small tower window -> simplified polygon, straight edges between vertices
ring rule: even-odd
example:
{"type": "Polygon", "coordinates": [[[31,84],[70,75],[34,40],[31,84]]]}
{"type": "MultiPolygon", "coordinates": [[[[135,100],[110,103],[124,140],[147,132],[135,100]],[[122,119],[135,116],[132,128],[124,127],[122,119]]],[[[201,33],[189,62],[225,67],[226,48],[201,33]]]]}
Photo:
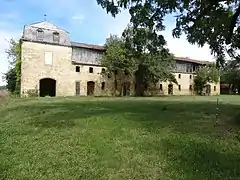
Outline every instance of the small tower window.
{"type": "Polygon", "coordinates": [[[180,75],[179,73],[178,78],[181,79],[181,74],[180,75]]]}
{"type": "Polygon", "coordinates": [[[78,66],[76,66],[76,72],[80,72],[80,67],[78,66]]]}
{"type": "Polygon", "coordinates": [[[192,75],[190,75],[189,78],[192,79],[192,75]]]}
{"type": "Polygon", "coordinates": [[[214,91],[216,91],[216,86],[214,86],[214,91]]]}
{"type": "Polygon", "coordinates": [[[38,29],[37,30],[37,40],[42,41],[44,37],[44,31],[40,28],[38,29]]]}
{"type": "Polygon", "coordinates": [[[102,73],[105,73],[106,72],[105,68],[102,68],[102,73]]]}
{"type": "Polygon", "coordinates": [[[93,68],[91,67],[89,67],[89,73],[93,73],[93,68]]]}
{"type": "Polygon", "coordinates": [[[53,42],[55,43],[59,43],[59,41],[60,37],[58,32],[54,32],[53,35],[53,42]]]}

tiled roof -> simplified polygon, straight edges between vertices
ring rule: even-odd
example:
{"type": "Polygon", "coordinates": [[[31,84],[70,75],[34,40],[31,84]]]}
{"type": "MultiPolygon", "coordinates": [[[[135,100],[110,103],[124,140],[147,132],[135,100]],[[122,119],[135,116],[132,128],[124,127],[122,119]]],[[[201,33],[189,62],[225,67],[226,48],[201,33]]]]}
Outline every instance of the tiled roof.
{"type": "Polygon", "coordinates": [[[71,42],[71,46],[74,47],[78,47],[90,49],[96,50],[103,51],[105,50],[104,46],[97,45],[91,44],[82,43],[76,42],[71,42]]]}
{"type": "Polygon", "coordinates": [[[174,59],[178,61],[191,62],[191,63],[204,64],[212,64],[213,62],[208,61],[204,61],[192,59],[187,57],[175,57],[174,59]]]}

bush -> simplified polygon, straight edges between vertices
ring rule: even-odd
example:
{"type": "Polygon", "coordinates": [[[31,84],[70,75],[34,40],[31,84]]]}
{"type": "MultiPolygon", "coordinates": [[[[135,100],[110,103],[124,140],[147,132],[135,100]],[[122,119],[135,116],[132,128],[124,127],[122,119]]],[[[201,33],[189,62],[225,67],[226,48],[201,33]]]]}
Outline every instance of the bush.
{"type": "Polygon", "coordinates": [[[27,93],[28,97],[38,97],[39,95],[39,93],[37,89],[31,89],[27,90],[27,93]]]}

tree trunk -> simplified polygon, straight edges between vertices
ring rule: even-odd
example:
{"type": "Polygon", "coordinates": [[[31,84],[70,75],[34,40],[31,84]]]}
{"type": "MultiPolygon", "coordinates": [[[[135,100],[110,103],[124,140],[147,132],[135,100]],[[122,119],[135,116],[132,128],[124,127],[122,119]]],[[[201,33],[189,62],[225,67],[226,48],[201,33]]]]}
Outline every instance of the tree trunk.
{"type": "Polygon", "coordinates": [[[141,65],[139,65],[138,69],[135,74],[136,89],[135,90],[135,96],[144,96],[144,92],[146,88],[145,89],[146,83],[144,79],[144,73],[145,67],[141,65]]]}

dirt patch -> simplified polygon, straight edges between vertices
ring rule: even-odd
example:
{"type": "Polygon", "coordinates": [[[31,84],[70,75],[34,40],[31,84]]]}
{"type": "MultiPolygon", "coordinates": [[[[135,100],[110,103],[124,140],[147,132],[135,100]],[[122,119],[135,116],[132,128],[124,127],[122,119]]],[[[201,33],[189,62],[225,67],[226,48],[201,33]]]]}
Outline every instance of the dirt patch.
{"type": "Polygon", "coordinates": [[[9,99],[9,95],[7,91],[3,90],[0,90],[0,105],[4,103],[9,99]]]}

